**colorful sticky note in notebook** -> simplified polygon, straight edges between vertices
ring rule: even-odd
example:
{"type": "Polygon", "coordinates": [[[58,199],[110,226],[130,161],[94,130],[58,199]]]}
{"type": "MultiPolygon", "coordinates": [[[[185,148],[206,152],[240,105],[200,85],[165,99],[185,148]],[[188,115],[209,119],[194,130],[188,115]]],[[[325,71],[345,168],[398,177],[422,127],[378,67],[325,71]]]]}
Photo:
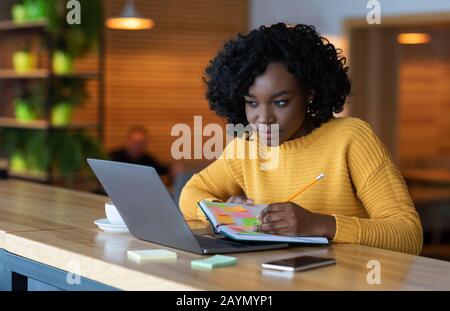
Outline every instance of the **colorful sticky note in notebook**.
{"type": "Polygon", "coordinates": [[[228,213],[221,208],[215,207],[210,207],[211,210],[217,215],[228,215],[228,213]]]}
{"type": "Polygon", "coordinates": [[[234,224],[235,222],[233,218],[228,215],[217,215],[217,219],[219,223],[224,224],[234,224]]]}
{"type": "Polygon", "coordinates": [[[220,208],[227,207],[228,205],[228,203],[211,202],[208,202],[208,206],[211,208],[212,207],[216,207],[220,208]]]}
{"type": "Polygon", "coordinates": [[[226,256],[220,255],[216,255],[206,259],[196,260],[191,261],[191,267],[194,268],[203,269],[207,269],[209,270],[215,268],[228,266],[235,265],[237,261],[236,257],[226,256]]]}
{"type": "Polygon", "coordinates": [[[260,221],[258,219],[254,218],[243,218],[242,220],[244,225],[247,226],[252,226],[259,225],[260,223],[260,221]]]}
{"type": "Polygon", "coordinates": [[[229,229],[230,228],[235,231],[237,232],[246,231],[250,231],[256,227],[252,226],[248,226],[234,225],[233,225],[229,225],[229,229]]]}
{"type": "Polygon", "coordinates": [[[232,213],[232,216],[235,218],[254,218],[254,215],[247,211],[245,212],[236,212],[232,213]]]}
{"type": "Polygon", "coordinates": [[[127,253],[128,258],[135,261],[139,262],[152,261],[167,261],[176,260],[178,255],[174,252],[168,250],[162,249],[149,249],[147,250],[128,250],[127,253]]]}
{"type": "Polygon", "coordinates": [[[228,212],[245,212],[248,210],[241,206],[227,206],[229,207],[224,207],[223,209],[228,212]]]}

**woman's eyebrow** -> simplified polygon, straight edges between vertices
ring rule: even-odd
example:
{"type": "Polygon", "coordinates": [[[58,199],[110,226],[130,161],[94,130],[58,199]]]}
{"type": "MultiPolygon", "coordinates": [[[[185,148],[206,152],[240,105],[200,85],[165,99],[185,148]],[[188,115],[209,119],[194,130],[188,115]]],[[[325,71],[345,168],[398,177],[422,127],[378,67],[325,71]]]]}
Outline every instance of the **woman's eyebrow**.
{"type": "MultiPolygon", "coordinates": [[[[284,91],[280,91],[273,94],[271,96],[272,99],[280,96],[283,95],[287,94],[292,93],[291,91],[283,90],[284,91]]],[[[244,96],[252,98],[256,98],[254,99],[258,98],[254,95],[250,93],[244,96]]]]}
{"type": "Polygon", "coordinates": [[[278,97],[282,95],[285,95],[293,92],[285,90],[284,90],[282,91],[280,91],[273,94],[271,96],[272,99],[278,97]]]}

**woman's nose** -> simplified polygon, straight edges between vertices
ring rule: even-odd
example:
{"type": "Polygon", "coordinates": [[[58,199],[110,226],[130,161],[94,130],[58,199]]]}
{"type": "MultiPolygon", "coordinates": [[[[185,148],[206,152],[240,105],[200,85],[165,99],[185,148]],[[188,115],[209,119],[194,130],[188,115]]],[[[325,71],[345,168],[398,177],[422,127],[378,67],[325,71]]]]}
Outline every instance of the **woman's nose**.
{"type": "Polygon", "coordinates": [[[260,105],[260,108],[258,112],[258,124],[270,124],[275,123],[276,120],[272,107],[268,105],[260,105]]]}

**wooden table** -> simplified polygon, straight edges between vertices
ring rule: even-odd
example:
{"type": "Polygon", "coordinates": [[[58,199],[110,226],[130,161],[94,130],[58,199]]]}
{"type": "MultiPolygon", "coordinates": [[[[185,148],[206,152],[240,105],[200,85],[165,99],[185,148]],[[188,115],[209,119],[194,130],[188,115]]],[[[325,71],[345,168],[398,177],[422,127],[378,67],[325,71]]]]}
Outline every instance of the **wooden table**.
{"type": "Polygon", "coordinates": [[[107,197],[98,195],[45,186],[38,184],[12,180],[0,180],[0,249],[4,245],[6,233],[11,232],[72,228],[97,228],[93,223],[93,220],[104,217],[104,203],[109,200],[107,197]]]}
{"type": "MultiPolygon", "coordinates": [[[[166,248],[159,245],[138,240],[127,233],[108,233],[100,231],[92,222],[96,219],[104,217],[103,205],[108,199],[102,196],[71,191],[18,181],[0,181],[0,246],[3,250],[3,264],[0,268],[6,276],[2,289],[10,289],[11,273],[20,274],[41,285],[54,289],[112,289],[135,290],[423,290],[450,290],[450,263],[433,259],[362,246],[346,244],[336,244],[326,247],[296,247],[280,250],[234,254],[239,259],[236,266],[217,269],[211,271],[195,270],[190,267],[190,261],[203,256],[176,250],[178,257],[177,262],[159,262],[139,264],[127,259],[126,253],[128,249],[166,248]],[[334,257],[337,261],[336,265],[299,273],[275,273],[261,269],[262,262],[305,254],[334,257]],[[367,263],[371,260],[378,260],[381,266],[381,284],[369,285],[367,281],[367,263]],[[67,271],[82,276],[80,284],[69,284],[67,271]]],[[[207,232],[209,228],[200,223],[193,222],[189,224],[196,232],[207,232]]]]}

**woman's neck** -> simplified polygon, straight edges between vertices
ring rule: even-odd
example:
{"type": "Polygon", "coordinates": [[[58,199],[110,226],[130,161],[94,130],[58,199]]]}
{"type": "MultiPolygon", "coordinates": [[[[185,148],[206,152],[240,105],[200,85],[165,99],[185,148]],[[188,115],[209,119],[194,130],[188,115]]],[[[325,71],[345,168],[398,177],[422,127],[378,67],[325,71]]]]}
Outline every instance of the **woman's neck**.
{"type": "Polygon", "coordinates": [[[288,140],[292,140],[306,135],[312,132],[314,129],[315,128],[314,123],[312,119],[309,115],[306,115],[303,122],[302,123],[298,129],[288,140]]]}

